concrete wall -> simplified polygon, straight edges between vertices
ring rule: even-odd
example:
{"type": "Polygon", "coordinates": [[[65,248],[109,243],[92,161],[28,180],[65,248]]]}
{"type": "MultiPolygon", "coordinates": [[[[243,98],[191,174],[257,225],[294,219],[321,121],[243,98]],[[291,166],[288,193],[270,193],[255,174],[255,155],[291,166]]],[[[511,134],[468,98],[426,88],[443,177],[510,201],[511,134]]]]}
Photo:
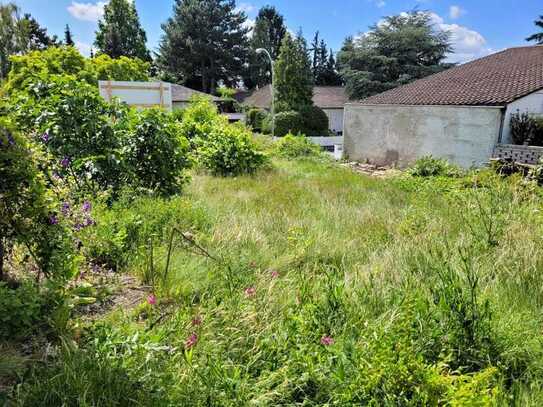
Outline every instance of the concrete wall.
{"type": "Polygon", "coordinates": [[[518,112],[523,113],[537,114],[535,115],[543,114],[543,90],[531,94],[515,101],[507,106],[504,122],[503,134],[501,142],[506,144],[512,142],[510,131],[510,125],[511,115],[518,112]]]}
{"type": "Polygon", "coordinates": [[[325,108],[324,111],[328,117],[329,121],[329,129],[333,132],[341,135],[343,131],[344,109],[342,108],[329,109],[325,108]]]}
{"type": "Polygon", "coordinates": [[[367,161],[379,165],[391,165],[406,166],[422,156],[431,155],[435,157],[444,158],[451,162],[464,167],[479,166],[488,161],[491,156],[499,135],[501,125],[502,109],[485,107],[417,106],[393,105],[363,105],[349,104],[345,110],[344,145],[345,154],[350,160],[367,161]]]}

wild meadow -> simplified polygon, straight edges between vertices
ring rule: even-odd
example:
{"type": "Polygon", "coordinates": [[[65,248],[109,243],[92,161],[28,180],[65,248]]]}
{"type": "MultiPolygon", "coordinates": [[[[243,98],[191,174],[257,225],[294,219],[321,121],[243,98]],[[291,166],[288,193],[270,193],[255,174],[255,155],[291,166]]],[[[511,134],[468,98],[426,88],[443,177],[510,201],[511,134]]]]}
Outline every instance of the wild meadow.
{"type": "Polygon", "coordinates": [[[543,165],[523,177],[508,168],[465,171],[432,157],[421,158],[411,168],[377,177],[357,173],[349,165],[332,161],[303,136],[287,135],[276,142],[245,124],[230,124],[209,99],[197,98],[183,111],[168,112],[157,108],[140,111],[118,102],[108,103],[98,95],[97,79],[146,79],[147,65],[132,59],[85,58],[69,46],[16,56],[0,97],[0,404],[19,406],[412,406],[538,406],[543,404],[543,191],[540,185],[543,165]]]}
{"type": "Polygon", "coordinates": [[[131,274],[150,290],[147,297],[130,307],[113,309],[93,321],[75,318],[69,325],[71,334],[59,343],[56,351],[31,369],[15,389],[15,405],[435,405],[539,405],[543,402],[542,289],[543,223],[540,188],[516,178],[502,179],[487,170],[460,176],[419,177],[406,173],[382,179],[363,176],[325,159],[275,159],[269,168],[253,176],[223,178],[197,173],[182,196],[169,199],[145,198],[92,207],[97,227],[89,233],[90,250],[124,256],[117,272],[131,274]]]}

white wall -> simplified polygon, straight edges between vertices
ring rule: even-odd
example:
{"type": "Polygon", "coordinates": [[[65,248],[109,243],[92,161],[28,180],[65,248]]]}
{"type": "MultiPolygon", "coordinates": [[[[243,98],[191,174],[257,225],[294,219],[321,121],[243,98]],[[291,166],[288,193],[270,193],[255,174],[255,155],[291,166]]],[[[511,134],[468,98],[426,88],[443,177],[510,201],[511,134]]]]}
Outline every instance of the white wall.
{"type": "Polygon", "coordinates": [[[543,114],[543,90],[542,90],[524,97],[508,105],[507,108],[504,121],[503,134],[501,142],[505,144],[509,144],[512,143],[510,128],[511,115],[518,112],[522,113],[539,114],[543,114]]]}
{"type": "Polygon", "coordinates": [[[344,109],[342,108],[337,108],[335,109],[323,109],[328,117],[329,121],[329,129],[335,133],[343,133],[344,109]]]}
{"type": "Polygon", "coordinates": [[[435,157],[444,158],[451,162],[464,167],[479,166],[487,162],[490,158],[499,135],[502,113],[501,108],[483,107],[421,106],[389,105],[363,105],[349,104],[345,110],[344,150],[349,159],[369,162],[379,165],[391,165],[406,166],[422,156],[431,155],[435,157]]]}
{"type": "Polygon", "coordinates": [[[99,81],[99,91],[101,96],[108,101],[115,97],[131,106],[142,108],[146,108],[158,106],[171,110],[172,106],[171,84],[164,82],[108,81],[99,81]]]}

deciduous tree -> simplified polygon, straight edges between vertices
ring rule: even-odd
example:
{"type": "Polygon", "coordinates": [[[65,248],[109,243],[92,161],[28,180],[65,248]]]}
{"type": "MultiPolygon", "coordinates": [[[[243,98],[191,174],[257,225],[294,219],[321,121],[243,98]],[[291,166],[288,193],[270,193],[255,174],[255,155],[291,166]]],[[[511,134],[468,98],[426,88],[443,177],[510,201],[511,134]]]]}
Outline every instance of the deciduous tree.
{"type": "Polygon", "coordinates": [[[414,11],[387,17],[380,23],[370,27],[370,31],[354,40],[350,36],[345,42],[338,56],[342,74],[346,82],[348,92],[351,98],[364,98],[443,70],[451,65],[443,63],[447,53],[452,51],[449,33],[441,30],[432,23],[431,15],[427,12],[414,11]]]}

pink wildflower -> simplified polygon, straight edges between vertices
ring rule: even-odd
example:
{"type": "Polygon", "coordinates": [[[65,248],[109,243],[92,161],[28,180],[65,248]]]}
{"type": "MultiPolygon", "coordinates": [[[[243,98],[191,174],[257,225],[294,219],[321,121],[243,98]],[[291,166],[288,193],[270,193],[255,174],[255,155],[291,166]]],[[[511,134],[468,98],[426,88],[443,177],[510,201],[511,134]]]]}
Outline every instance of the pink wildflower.
{"type": "Polygon", "coordinates": [[[192,333],[187,339],[185,342],[185,348],[188,349],[189,349],[196,345],[198,341],[198,337],[196,333],[192,333]]]}
{"type": "Polygon", "coordinates": [[[335,342],[333,338],[329,336],[323,336],[320,341],[321,344],[325,346],[329,346],[334,344],[335,342]]]}
{"type": "Polygon", "coordinates": [[[152,294],[148,296],[147,300],[148,304],[153,306],[157,304],[157,300],[155,296],[155,295],[152,294]]]}
{"type": "Polygon", "coordinates": [[[200,316],[196,316],[192,319],[191,324],[193,326],[200,326],[202,323],[202,318],[200,316]]]}
{"type": "Polygon", "coordinates": [[[247,287],[244,291],[246,297],[250,298],[255,296],[256,292],[256,288],[254,287],[247,287]]]}
{"type": "Polygon", "coordinates": [[[275,279],[280,277],[280,275],[278,271],[276,270],[272,270],[271,273],[271,277],[275,279]]]}

